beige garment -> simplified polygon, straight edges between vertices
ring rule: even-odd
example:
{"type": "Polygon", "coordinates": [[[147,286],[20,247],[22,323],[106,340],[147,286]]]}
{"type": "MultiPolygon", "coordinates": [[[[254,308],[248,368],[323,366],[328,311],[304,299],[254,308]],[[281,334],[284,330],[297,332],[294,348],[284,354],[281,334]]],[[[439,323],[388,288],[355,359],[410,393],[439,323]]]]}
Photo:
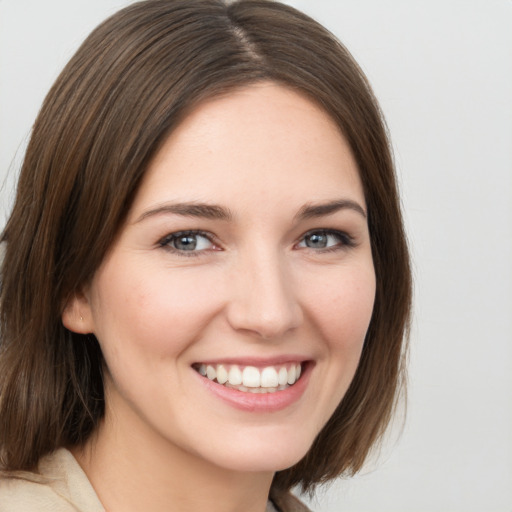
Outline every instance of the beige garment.
{"type": "MultiPolygon", "coordinates": [[[[72,454],[66,449],[62,448],[43,458],[39,464],[39,473],[20,472],[11,477],[0,477],[0,512],[106,512],[87,477],[72,454]]],[[[269,501],[266,512],[277,512],[269,501]]]]}
{"type": "Polygon", "coordinates": [[[0,478],[0,512],[104,512],[104,509],[88,479],[74,457],[68,450],[62,448],[40,460],[39,467],[39,474],[24,472],[8,478],[0,478]]]}

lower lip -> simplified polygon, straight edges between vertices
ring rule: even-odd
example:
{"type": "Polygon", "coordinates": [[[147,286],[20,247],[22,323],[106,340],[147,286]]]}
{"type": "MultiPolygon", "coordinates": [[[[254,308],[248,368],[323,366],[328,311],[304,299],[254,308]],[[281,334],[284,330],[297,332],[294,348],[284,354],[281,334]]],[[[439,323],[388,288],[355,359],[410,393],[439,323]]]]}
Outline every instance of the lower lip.
{"type": "Polygon", "coordinates": [[[290,406],[299,401],[307,386],[313,365],[309,363],[302,366],[304,367],[300,378],[296,383],[281,391],[261,394],[257,393],[245,392],[230,388],[212,381],[196,372],[197,376],[210,392],[229,405],[237,409],[250,412],[268,413],[275,412],[285,409],[290,406]]]}

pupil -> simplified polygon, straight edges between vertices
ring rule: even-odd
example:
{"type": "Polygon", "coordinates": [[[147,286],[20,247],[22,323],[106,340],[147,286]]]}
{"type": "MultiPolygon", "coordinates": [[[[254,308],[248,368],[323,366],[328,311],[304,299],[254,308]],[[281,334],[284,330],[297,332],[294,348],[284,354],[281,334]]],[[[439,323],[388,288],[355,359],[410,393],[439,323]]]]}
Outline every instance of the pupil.
{"type": "Polygon", "coordinates": [[[192,250],[196,249],[197,241],[195,237],[190,235],[186,235],[181,237],[177,239],[176,244],[176,248],[182,250],[192,250]]]}
{"type": "Polygon", "coordinates": [[[325,235],[321,234],[313,234],[308,236],[306,240],[306,244],[308,247],[317,248],[325,248],[326,246],[327,240],[325,235]]]}

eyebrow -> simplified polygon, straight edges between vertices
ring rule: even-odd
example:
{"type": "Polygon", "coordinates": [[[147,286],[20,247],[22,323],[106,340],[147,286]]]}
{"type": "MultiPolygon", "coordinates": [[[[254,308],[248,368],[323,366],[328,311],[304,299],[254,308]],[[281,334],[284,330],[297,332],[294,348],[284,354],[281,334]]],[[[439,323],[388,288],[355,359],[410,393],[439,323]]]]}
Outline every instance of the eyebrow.
{"type": "Polygon", "coordinates": [[[149,210],[141,214],[135,222],[136,224],[149,217],[162,214],[172,214],[187,217],[196,217],[217,220],[223,220],[230,221],[233,217],[232,213],[227,209],[221,206],[194,202],[188,202],[186,203],[179,203],[165,204],[149,210]]]}
{"type": "MultiPolygon", "coordinates": [[[[204,203],[190,202],[184,203],[173,203],[161,205],[144,212],[138,217],[135,223],[139,223],[145,219],[156,215],[169,214],[178,215],[186,217],[193,217],[228,221],[232,220],[234,216],[230,210],[221,206],[204,203]]],[[[338,211],[346,209],[353,210],[360,214],[366,219],[366,212],[360,204],[351,200],[343,199],[317,204],[307,204],[301,208],[295,218],[298,220],[303,220],[330,215],[338,211]]]]}
{"type": "Polygon", "coordinates": [[[335,213],[338,211],[347,209],[352,210],[362,215],[366,220],[367,215],[363,207],[355,201],[344,199],[317,204],[308,204],[302,207],[296,216],[297,220],[302,220],[325,216],[335,213]]]}

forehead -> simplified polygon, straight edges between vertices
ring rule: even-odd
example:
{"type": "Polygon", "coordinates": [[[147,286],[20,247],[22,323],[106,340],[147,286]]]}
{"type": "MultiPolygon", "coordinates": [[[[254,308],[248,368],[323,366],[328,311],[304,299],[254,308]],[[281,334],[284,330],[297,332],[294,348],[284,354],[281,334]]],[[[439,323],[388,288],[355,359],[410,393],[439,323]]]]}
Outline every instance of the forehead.
{"type": "Polygon", "coordinates": [[[243,198],[258,196],[267,204],[278,202],[284,206],[285,198],[301,200],[307,195],[311,201],[330,199],[335,195],[348,195],[364,204],[364,197],[357,167],[349,146],[335,122],[310,99],[286,87],[269,82],[243,87],[222,97],[206,101],[197,106],[169,136],[149,166],[134,204],[135,211],[148,202],[156,203],[172,200],[195,200],[234,203],[243,198]]]}

